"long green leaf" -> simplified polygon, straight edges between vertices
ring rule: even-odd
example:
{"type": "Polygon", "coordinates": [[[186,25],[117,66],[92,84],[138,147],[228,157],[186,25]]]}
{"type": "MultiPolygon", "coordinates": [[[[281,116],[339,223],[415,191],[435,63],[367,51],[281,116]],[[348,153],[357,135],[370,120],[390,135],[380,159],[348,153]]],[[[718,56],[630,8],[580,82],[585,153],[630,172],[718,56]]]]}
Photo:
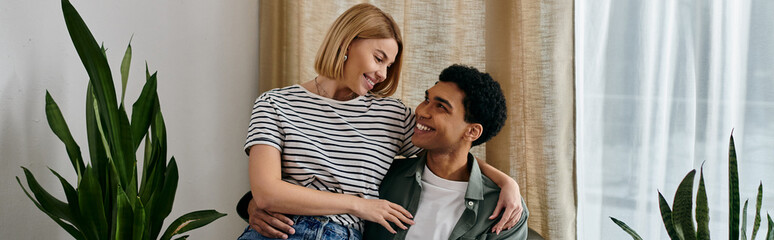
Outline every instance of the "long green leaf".
{"type": "MultiPolygon", "coordinates": [[[[105,166],[104,169],[108,169],[107,162],[114,159],[114,154],[111,149],[113,148],[112,145],[115,141],[107,135],[108,125],[102,124],[106,121],[103,119],[103,115],[97,103],[99,101],[96,97],[96,95],[91,95],[95,97],[92,99],[93,107],[92,111],[95,117],[95,127],[98,134],[99,140],[102,144],[101,150],[102,148],[104,151],[104,158],[98,159],[101,163],[105,166]]],[[[94,89],[91,86],[90,89],[94,89]]],[[[106,173],[109,171],[105,171],[106,173]]]]}
{"type": "Polygon", "coordinates": [[[166,164],[164,160],[159,158],[159,143],[156,141],[151,141],[152,146],[151,149],[150,165],[148,168],[147,180],[141,185],[140,196],[145,205],[146,211],[146,222],[145,236],[152,239],[156,239],[159,233],[161,225],[156,222],[160,213],[158,210],[159,200],[162,194],[165,177],[166,168],[166,164]],[[154,229],[153,227],[158,225],[158,227],[154,229]]]}
{"type": "MultiPolygon", "coordinates": [[[[99,46],[83,20],[77,11],[72,5],[69,0],[62,0],[62,8],[67,28],[73,43],[89,76],[94,87],[94,92],[97,98],[104,101],[99,103],[101,111],[106,113],[110,112],[109,116],[113,119],[117,118],[117,105],[115,91],[112,81],[112,77],[108,63],[103,51],[99,46]]],[[[115,122],[111,120],[108,122],[115,122]]]]}
{"type": "Polygon", "coordinates": [[[115,220],[115,232],[114,239],[118,240],[133,239],[132,235],[134,232],[134,216],[130,201],[126,194],[120,186],[117,189],[118,192],[117,197],[117,208],[115,220]]]}
{"type": "Polygon", "coordinates": [[[700,175],[699,189],[697,190],[696,207],[696,213],[697,233],[696,238],[700,240],[710,240],[709,220],[709,216],[708,199],[705,187],[704,179],[703,174],[703,163],[702,165],[700,175]]]}
{"type": "Polygon", "coordinates": [[[740,198],[738,183],[738,175],[737,162],[734,141],[732,134],[730,138],[729,151],[729,219],[729,240],[735,240],[739,239],[740,198]]]}
{"type": "Polygon", "coordinates": [[[151,195],[146,205],[146,220],[145,218],[146,224],[145,231],[144,235],[148,237],[148,239],[157,239],[159,235],[159,230],[154,231],[154,226],[159,225],[155,221],[157,218],[158,213],[154,212],[154,208],[157,208],[156,205],[159,193],[155,192],[151,194],[151,195]]]}
{"type": "MultiPolygon", "coordinates": [[[[117,189],[120,179],[115,169],[110,165],[114,164],[114,159],[113,154],[109,150],[114,142],[113,140],[108,138],[103,123],[103,116],[96,102],[98,101],[92,93],[93,99],[92,98],[93,107],[91,110],[96,121],[91,122],[96,130],[94,138],[98,139],[102,143],[100,154],[104,154],[93,162],[100,163],[95,166],[93,170],[97,176],[98,182],[101,188],[104,209],[112,211],[117,200],[117,189]]],[[[106,225],[111,227],[115,225],[112,217],[110,217],[106,219],[106,225]]],[[[94,89],[91,86],[89,90],[94,89]]]]}
{"type": "MultiPolygon", "coordinates": [[[[87,115],[94,114],[98,131],[104,137],[102,141],[107,158],[92,157],[93,163],[110,159],[114,156],[121,157],[123,153],[120,145],[108,145],[118,142],[118,117],[116,100],[111,73],[106,57],[104,48],[100,48],[82,18],[68,0],[62,0],[62,10],[69,34],[90,79],[91,93],[95,99],[87,98],[87,108],[91,105],[88,101],[97,99],[91,103],[96,106],[95,111],[90,113],[87,109],[87,115]]],[[[109,179],[103,174],[108,171],[102,161],[95,169],[94,183],[99,186],[100,192],[107,194],[108,187],[102,181],[109,179]]],[[[104,221],[92,219],[91,221],[100,232],[99,237],[108,237],[105,229],[95,225],[111,226],[110,222],[106,217],[104,221]]],[[[111,198],[104,194],[102,206],[112,208],[111,198]]],[[[91,125],[92,133],[95,133],[93,118],[87,118],[87,125],[91,125]]],[[[95,138],[96,134],[90,134],[92,143],[97,143],[95,138]]],[[[100,151],[99,147],[94,151],[100,151]]]]}
{"type": "MultiPolygon", "coordinates": [[[[141,134],[145,136],[143,168],[141,173],[139,193],[141,197],[143,203],[147,203],[149,199],[150,195],[146,186],[150,177],[151,170],[155,164],[151,162],[155,160],[153,156],[155,149],[155,140],[151,140],[149,131],[145,130],[147,131],[141,134]]],[[[146,64],[146,72],[147,78],[145,87],[147,87],[150,80],[150,76],[148,72],[147,61],[146,64]]],[[[151,119],[155,119],[155,112],[158,112],[158,109],[154,109],[151,115],[151,119]]],[[[154,107],[156,106],[157,99],[153,101],[154,107]]],[[[138,123],[137,127],[140,127],[141,123],[138,123]]],[[[157,96],[157,93],[152,95],[157,96]]],[[[147,204],[145,207],[148,208],[147,204]]]]}
{"type": "Polygon", "coordinates": [[[627,224],[613,217],[610,217],[612,221],[616,224],[626,232],[635,240],[642,240],[642,239],[635,230],[631,229],[627,224]]]}
{"type": "MultiPolygon", "coordinates": [[[[157,95],[155,98],[156,100],[154,104],[154,119],[151,125],[151,136],[155,142],[158,142],[159,149],[158,150],[160,159],[166,159],[167,142],[166,133],[166,128],[160,106],[160,101],[157,95]]],[[[156,73],[152,74],[156,76],[156,73]]]]}
{"type": "Polygon", "coordinates": [[[119,200],[120,191],[122,191],[124,187],[121,184],[120,176],[117,169],[115,161],[109,160],[108,163],[108,168],[109,172],[107,173],[108,177],[106,180],[109,187],[109,192],[105,193],[108,197],[106,202],[110,202],[111,206],[105,206],[105,209],[109,209],[112,210],[112,213],[108,219],[108,224],[111,230],[110,235],[111,237],[115,238],[119,224],[117,216],[119,215],[119,209],[120,205],[119,200]]]}
{"type": "Polygon", "coordinates": [[[67,201],[67,204],[72,218],[69,222],[74,226],[79,229],[83,228],[83,220],[80,215],[80,211],[78,203],[78,194],[74,187],[65,179],[57,172],[51,169],[49,169],[59,180],[64,190],[67,201]]]}
{"type": "Polygon", "coordinates": [[[44,189],[38,182],[35,178],[33,174],[26,168],[22,167],[30,190],[34,195],[36,199],[45,210],[52,215],[56,217],[64,220],[69,222],[73,222],[72,214],[71,213],[68,204],[60,200],[53,196],[44,189]]]}
{"type": "Polygon", "coordinates": [[[135,202],[134,215],[133,238],[133,239],[138,240],[147,239],[143,237],[145,232],[146,220],[145,209],[142,202],[138,197],[133,198],[135,202]]]}
{"type": "Polygon", "coordinates": [[[768,224],[768,229],[766,239],[769,240],[774,240],[774,222],[768,213],[767,212],[768,224]]]}
{"type": "MultiPolygon", "coordinates": [[[[139,195],[143,203],[148,203],[151,194],[156,185],[153,177],[157,159],[156,155],[157,147],[154,147],[158,144],[152,141],[149,135],[145,135],[145,148],[144,161],[139,191],[139,195]]],[[[146,209],[150,206],[145,205],[146,209]]]]}
{"type": "MultiPolygon", "coordinates": [[[[150,238],[156,238],[160,233],[164,218],[168,217],[169,211],[164,210],[169,203],[169,195],[171,194],[173,199],[175,190],[171,193],[165,191],[169,188],[165,186],[170,183],[167,176],[168,168],[166,164],[166,133],[165,126],[159,103],[158,96],[154,104],[154,119],[151,125],[150,137],[152,145],[150,163],[146,180],[141,186],[140,193],[141,197],[146,204],[145,206],[148,211],[148,230],[150,238]]],[[[177,184],[177,178],[173,183],[177,184]]]]}
{"type": "Polygon", "coordinates": [[[96,239],[105,239],[109,238],[109,226],[103,202],[103,196],[95,170],[89,166],[87,166],[82,179],[78,187],[79,206],[81,211],[81,214],[89,225],[89,229],[95,229],[95,232],[86,234],[96,236],[96,239]]]}
{"type": "Polygon", "coordinates": [[[136,152],[144,136],[147,133],[153,119],[154,110],[157,95],[156,91],[157,87],[157,82],[156,73],[147,80],[138,99],[132,106],[132,120],[131,124],[132,128],[133,148],[136,152]]]}
{"type": "MultiPolygon", "coordinates": [[[[166,162],[162,159],[155,159],[154,161],[154,166],[152,167],[148,182],[145,189],[147,192],[148,199],[145,205],[148,213],[146,218],[147,220],[147,235],[154,239],[158,238],[161,228],[161,224],[168,214],[161,211],[161,205],[165,205],[166,202],[164,196],[167,194],[164,190],[165,175],[166,169],[166,162]]],[[[158,142],[153,142],[154,154],[154,158],[158,158],[158,142]]],[[[142,189],[141,191],[141,198],[142,196],[142,189]]]]}
{"type": "Polygon", "coordinates": [[[151,209],[150,198],[155,193],[161,191],[164,180],[164,174],[166,170],[165,160],[161,158],[159,142],[155,141],[151,141],[151,153],[149,158],[147,159],[146,164],[143,168],[145,168],[142,176],[146,179],[141,184],[139,192],[142,200],[145,204],[146,209],[151,209]]]}
{"type": "Polygon", "coordinates": [[[751,239],[755,240],[758,231],[760,227],[761,217],[760,211],[763,198],[763,194],[762,181],[759,185],[757,198],[756,205],[756,212],[755,216],[754,221],[753,231],[751,239]]]}
{"type": "Polygon", "coordinates": [[[19,178],[16,177],[17,182],[20,186],[24,192],[27,197],[33,202],[35,206],[47,215],[59,225],[72,236],[77,240],[81,240],[88,239],[81,232],[72,225],[63,221],[60,218],[53,215],[49,212],[38,202],[32,197],[27,190],[22,184],[19,178]]]}
{"type": "Polygon", "coordinates": [[[170,213],[173,205],[178,182],[178,169],[174,157],[172,157],[166,169],[163,186],[161,191],[155,193],[157,198],[154,200],[151,216],[151,235],[154,239],[159,234],[164,220],[170,213]]]}
{"type": "MultiPolygon", "coordinates": [[[[100,128],[98,111],[95,101],[95,97],[93,94],[92,84],[89,84],[87,89],[86,100],[86,123],[87,135],[91,164],[97,173],[99,179],[107,179],[106,175],[107,171],[106,164],[108,157],[106,150],[107,143],[106,142],[106,136],[104,136],[100,128]]],[[[108,187],[104,181],[100,181],[101,188],[103,192],[108,192],[108,187]]]]}
{"type": "Polygon", "coordinates": [[[46,115],[48,123],[51,129],[60,140],[64,143],[72,165],[79,179],[81,178],[84,165],[81,155],[80,148],[73,138],[71,134],[68,126],[57,104],[53,99],[48,91],[46,91],[46,115]]]}
{"type": "Polygon", "coordinates": [[[675,231],[673,222],[672,217],[672,211],[668,203],[665,199],[660,191],[658,191],[659,199],[659,205],[660,211],[665,228],[671,240],[672,239],[680,239],[678,236],[676,231],[675,231]]]}
{"type": "Polygon", "coordinates": [[[144,203],[146,203],[146,209],[152,209],[153,204],[150,200],[152,194],[162,187],[164,180],[164,174],[166,171],[166,139],[165,126],[157,95],[155,98],[154,105],[153,121],[151,123],[150,138],[146,138],[146,156],[151,156],[145,158],[143,167],[142,180],[140,188],[140,195],[144,203]],[[149,145],[151,149],[147,149],[149,145]]]}
{"type": "Polygon", "coordinates": [[[145,134],[144,156],[143,175],[142,181],[143,179],[143,182],[146,178],[145,174],[146,172],[146,166],[149,165],[149,159],[151,158],[152,150],[152,145],[149,134],[145,134]]]}
{"type": "MultiPolygon", "coordinates": [[[[164,218],[169,216],[177,187],[178,177],[177,166],[173,156],[168,165],[166,160],[167,156],[167,149],[166,128],[162,112],[160,106],[160,100],[156,96],[155,107],[154,120],[151,126],[151,136],[157,144],[153,146],[157,148],[157,154],[156,169],[161,176],[159,179],[164,182],[158,182],[160,189],[159,193],[155,193],[154,210],[154,215],[151,216],[151,236],[155,238],[159,236],[164,218]]],[[[151,76],[156,75],[155,71],[151,76]]]]}
{"type": "Polygon", "coordinates": [[[696,170],[692,170],[687,174],[678,187],[677,191],[676,191],[673,203],[673,209],[672,213],[673,223],[678,236],[682,239],[691,240],[695,239],[696,234],[693,223],[692,210],[693,205],[692,194],[693,182],[696,170]]]}
{"type": "MultiPolygon", "coordinates": [[[[176,235],[201,227],[206,225],[221,217],[226,216],[226,214],[220,213],[214,210],[202,210],[200,211],[191,212],[180,217],[173,221],[164,233],[161,238],[161,240],[169,240],[172,236],[176,235]]],[[[614,222],[616,220],[613,218],[614,222]]]]}
{"type": "MultiPolygon", "coordinates": [[[[121,157],[115,158],[117,168],[120,178],[122,187],[126,190],[130,183],[132,177],[134,165],[136,167],[136,162],[135,151],[122,151],[123,155],[121,157]]],[[[119,132],[120,138],[119,142],[115,142],[114,145],[120,145],[122,149],[133,149],[133,143],[130,123],[126,112],[123,105],[119,109],[119,132]]]]}
{"type": "Polygon", "coordinates": [[[136,206],[134,199],[137,198],[138,190],[137,183],[136,164],[133,166],[133,173],[135,173],[131,176],[132,178],[130,182],[128,187],[126,188],[125,193],[126,193],[128,198],[132,200],[133,201],[130,201],[133,208],[136,206]]]}
{"type": "Polygon", "coordinates": [[[93,36],[81,17],[68,0],[62,0],[62,7],[66,25],[73,43],[90,78],[99,112],[100,116],[101,125],[110,145],[108,149],[114,159],[123,157],[124,151],[120,143],[120,122],[117,103],[116,96],[110,69],[103,51],[101,50],[93,36]]]}
{"type": "Polygon", "coordinates": [[[131,37],[130,40],[121,63],[120,71],[121,71],[122,84],[122,88],[121,103],[123,103],[124,102],[126,86],[127,85],[130,66],[131,62],[132,54],[131,41],[131,37]]]}

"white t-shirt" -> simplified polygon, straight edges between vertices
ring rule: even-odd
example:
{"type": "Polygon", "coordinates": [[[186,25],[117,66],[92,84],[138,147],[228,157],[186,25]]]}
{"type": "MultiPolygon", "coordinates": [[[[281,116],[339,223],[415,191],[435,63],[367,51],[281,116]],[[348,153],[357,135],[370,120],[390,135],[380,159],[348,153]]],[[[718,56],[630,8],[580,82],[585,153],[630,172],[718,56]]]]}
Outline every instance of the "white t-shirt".
{"type": "Polygon", "coordinates": [[[422,175],[422,191],[417,211],[414,215],[415,224],[409,228],[405,239],[409,240],[414,239],[420,239],[425,240],[430,239],[443,240],[448,239],[452,231],[462,214],[465,208],[464,203],[465,201],[464,197],[468,186],[468,182],[454,181],[444,179],[437,176],[426,166],[422,175]]]}

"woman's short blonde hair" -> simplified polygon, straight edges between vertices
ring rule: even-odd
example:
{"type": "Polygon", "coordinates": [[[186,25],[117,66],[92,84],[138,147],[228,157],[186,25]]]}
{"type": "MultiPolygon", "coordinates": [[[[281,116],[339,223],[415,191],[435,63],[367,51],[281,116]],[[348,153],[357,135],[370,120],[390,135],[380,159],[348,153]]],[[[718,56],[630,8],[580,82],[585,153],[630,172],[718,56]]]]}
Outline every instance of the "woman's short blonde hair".
{"type": "Polygon", "coordinates": [[[318,74],[329,78],[338,79],[343,78],[343,73],[344,59],[348,47],[352,41],[358,38],[369,39],[392,38],[397,42],[398,48],[398,52],[393,63],[387,70],[387,78],[383,81],[375,85],[371,92],[373,94],[380,97],[390,96],[395,93],[398,84],[401,67],[402,51],[403,50],[401,33],[397,24],[391,16],[380,9],[370,4],[364,3],[353,6],[338,17],[328,31],[322,44],[317,53],[315,60],[315,69],[318,74]]]}

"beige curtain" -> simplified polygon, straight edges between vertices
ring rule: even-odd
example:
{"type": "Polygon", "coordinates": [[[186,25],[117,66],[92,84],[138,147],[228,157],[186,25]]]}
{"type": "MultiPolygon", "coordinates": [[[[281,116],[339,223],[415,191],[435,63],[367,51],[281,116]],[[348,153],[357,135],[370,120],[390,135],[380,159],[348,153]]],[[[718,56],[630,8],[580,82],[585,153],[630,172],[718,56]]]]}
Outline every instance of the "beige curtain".
{"type": "MultiPolygon", "coordinates": [[[[500,134],[485,145],[474,149],[473,153],[512,176],[518,181],[530,212],[529,227],[547,239],[576,239],[575,146],[573,43],[573,0],[543,1],[485,1],[377,0],[369,2],[390,13],[401,26],[404,40],[404,62],[400,88],[393,97],[401,99],[408,107],[414,107],[422,100],[425,90],[434,85],[441,70],[454,63],[470,65],[488,72],[503,86],[509,105],[508,123],[500,134]]],[[[262,0],[260,4],[260,92],[309,80],[315,76],[313,65],[314,57],[327,29],[337,16],[351,6],[364,1],[274,1],[262,0]]]]}
{"type": "Polygon", "coordinates": [[[505,2],[492,0],[487,2],[486,62],[488,71],[506,87],[509,111],[509,121],[502,132],[487,144],[487,160],[494,166],[507,172],[516,177],[531,213],[528,225],[547,239],[574,239],[576,234],[576,213],[577,205],[575,173],[574,66],[573,27],[573,1],[521,1],[505,2]]]}

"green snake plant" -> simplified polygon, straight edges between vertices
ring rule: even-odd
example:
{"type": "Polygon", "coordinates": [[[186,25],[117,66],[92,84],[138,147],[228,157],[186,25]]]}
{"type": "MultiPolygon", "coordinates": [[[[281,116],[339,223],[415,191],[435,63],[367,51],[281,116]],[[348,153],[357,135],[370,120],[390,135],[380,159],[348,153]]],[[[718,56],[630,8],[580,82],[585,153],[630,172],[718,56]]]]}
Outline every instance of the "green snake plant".
{"type": "MultiPolygon", "coordinates": [[[[675,240],[701,240],[710,239],[708,198],[706,194],[702,167],[699,179],[698,189],[696,193],[696,204],[693,203],[693,186],[696,170],[690,171],[683,179],[677,189],[671,208],[663,195],[659,191],[659,205],[664,225],[670,239],[675,240]],[[695,206],[695,215],[692,214],[695,206]],[[694,219],[696,224],[694,227],[694,219]]],[[[730,137],[729,152],[729,233],[729,240],[747,240],[747,214],[748,200],[740,213],[739,176],[738,173],[736,152],[733,135],[730,137]],[[742,222],[740,226],[740,214],[742,215],[742,222]]],[[[763,187],[761,182],[758,188],[756,207],[751,240],[755,239],[760,228],[761,218],[761,205],[763,198],[763,187]]],[[[625,223],[611,216],[611,220],[636,240],[642,240],[639,234],[625,223]]],[[[774,240],[774,223],[768,213],[768,229],[765,240],[774,240]]]]}
{"type": "Polygon", "coordinates": [[[68,32],[90,79],[86,95],[86,113],[89,163],[85,163],[79,146],[73,138],[58,105],[50,94],[46,93],[45,110],[48,123],[55,135],[64,143],[67,154],[77,177],[74,186],[55,171],[50,170],[60,181],[66,197],[66,201],[55,198],[39,184],[32,173],[22,166],[29,191],[16,176],[16,180],[33,203],[74,238],[79,240],[114,239],[186,239],[188,235],[178,236],[188,231],[204,226],[225,215],[214,210],[204,210],[187,213],[173,221],[162,234],[163,221],[171,212],[178,181],[178,169],[174,156],[167,162],[167,135],[157,93],[157,75],[149,73],[146,66],[146,81],[140,95],[132,106],[131,116],[128,115],[124,103],[124,97],[131,59],[131,43],[127,48],[120,69],[122,84],[121,98],[119,103],[105,53],[105,49],[99,46],[81,17],[68,0],[62,0],[62,7],[68,32]],[[144,139],[142,173],[138,175],[136,155],[144,139]]]}

